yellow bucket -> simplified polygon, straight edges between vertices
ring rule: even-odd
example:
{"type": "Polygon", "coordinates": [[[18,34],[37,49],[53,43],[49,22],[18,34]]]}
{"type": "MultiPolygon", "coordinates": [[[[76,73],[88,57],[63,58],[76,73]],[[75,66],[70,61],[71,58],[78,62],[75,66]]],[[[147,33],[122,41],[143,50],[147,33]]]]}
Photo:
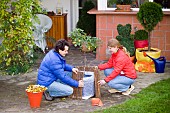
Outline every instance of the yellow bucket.
{"type": "Polygon", "coordinates": [[[153,58],[159,58],[161,54],[161,50],[156,48],[151,48],[151,50],[155,50],[154,52],[152,51],[147,51],[148,48],[139,48],[137,49],[136,50],[136,57],[137,61],[135,65],[135,69],[140,72],[155,72],[155,65],[153,61],[153,60],[148,57],[143,55],[143,52],[147,52],[145,53],[153,58]]]}

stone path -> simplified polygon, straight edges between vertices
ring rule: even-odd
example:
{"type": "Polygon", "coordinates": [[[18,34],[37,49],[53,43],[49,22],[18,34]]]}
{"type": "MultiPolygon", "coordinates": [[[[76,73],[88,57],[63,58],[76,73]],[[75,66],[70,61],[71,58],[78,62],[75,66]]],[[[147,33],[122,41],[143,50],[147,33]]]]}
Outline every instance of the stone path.
{"type": "MultiPolygon", "coordinates": [[[[133,98],[133,94],[135,94],[139,92],[144,88],[150,85],[151,84],[164,79],[170,78],[170,63],[167,63],[166,66],[165,73],[160,74],[154,73],[142,73],[138,72],[138,78],[137,78],[135,83],[134,84],[135,88],[133,92],[132,91],[132,95],[126,96],[119,94],[110,94],[108,91],[109,87],[106,85],[101,87],[101,99],[104,105],[103,107],[93,106],[91,106],[91,99],[85,100],[76,100],[69,98],[55,98],[55,100],[50,102],[45,100],[44,98],[42,99],[41,106],[40,108],[32,109],[30,108],[28,99],[27,95],[25,91],[26,87],[30,84],[35,84],[37,72],[37,70],[41,61],[41,59],[40,58],[39,62],[32,71],[28,72],[28,73],[16,76],[0,76],[0,82],[1,86],[0,91],[0,101],[1,99],[0,106],[0,113],[40,113],[38,112],[45,113],[80,113],[91,112],[97,110],[102,109],[113,106],[117,104],[121,103],[130,98],[133,98]]],[[[86,65],[99,65],[97,64],[105,62],[103,61],[97,61],[95,60],[95,56],[93,53],[89,53],[85,54],[79,51],[75,48],[73,48],[70,52],[70,53],[66,58],[68,62],[68,63],[72,64],[76,66],[80,65],[84,65],[84,63],[82,59],[87,58],[87,62],[86,65]]],[[[103,71],[100,72],[101,78],[101,79],[104,78],[103,71]]]]}

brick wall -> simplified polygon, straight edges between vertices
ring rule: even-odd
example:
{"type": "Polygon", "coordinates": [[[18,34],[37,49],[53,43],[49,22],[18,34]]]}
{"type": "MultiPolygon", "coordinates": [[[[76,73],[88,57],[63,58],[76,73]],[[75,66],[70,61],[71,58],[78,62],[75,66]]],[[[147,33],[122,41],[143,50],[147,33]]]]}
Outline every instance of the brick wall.
{"type": "MultiPolygon", "coordinates": [[[[118,24],[122,24],[124,25],[128,23],[131,24],[132,28],[132,34],[134,34],[134,28],[137,27],[137,29],[143,29],[143,28],[138,21],[136,17],[137,12],[124,12],[98,11],[93,9],[87,13],[92,14],[96,14],[96,36],[102,39],[102,43],[103,43],[97,50],[96,59],[101,60],[106,60],[107,58],[106,51],[107,41],[112,38],[114,37],[115,38],[118,34],[117,30],[117,26],[118,24]]],[[[151,45],[152,47],[161,49],[161,56],[165,56],[168,61],[170,61],[170,12],[166,12],[166,13],[164,16],[162,21],[158,23],[158,24],[152,32],[151,35],[151,45]]]]}

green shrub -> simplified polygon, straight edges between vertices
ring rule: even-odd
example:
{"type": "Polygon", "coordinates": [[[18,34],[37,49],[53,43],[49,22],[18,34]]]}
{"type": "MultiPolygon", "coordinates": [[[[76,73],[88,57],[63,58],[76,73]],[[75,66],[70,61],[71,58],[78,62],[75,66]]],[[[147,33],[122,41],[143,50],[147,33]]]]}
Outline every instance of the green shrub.
{"type": "Polygon", "coordinates": [[[117,30],[119,35],[115,37],[117,38],[116,39],[120,42],[120,44],[124,46],[130,54],[130,56],[134,56],[135,51],[134,42],[134,35],[131,34],[131,25],[130,24],[126,24],[124,27],[122,24],[118,24],[117,26],[117,30]]]}
{"type": "Polygon", "coordinates": [[[91,9],[95,7],[94,3],[90,0],[89,0],[85,2],[81,12],[81,15],[78,22],[77,23],[77,28],[79,28],[83,30],[85,30],[83,31],[89,35],[94,36],[96,36],[96,15],[88,14],[87,12],[91,9]]]}
{"type": "Polygon", "coordinates": [[[34,48],[33,50],[34,43],[34,39],[32,33],[33,24],[31,20],[34,18],[35,14],[39,12],[43,12],[41,7],[40,6],[40,1],[38,0],[12,0],[14,1],[8,0],[0,0],[0,35],[3,39],[2,43],[0,47],[0,70],[5,71],[6,74],[10,74],[12,75],[17,74],[21,72],[25,72],[29,69],[31,64],[33,64],[34,54],[34,48]]]}
{"type": "Polygon", "coordinates": [[[118,34],[124,37],[129,37],[131,33],[131,24],[126,24],[124,27],[122,24],[118,24],[117,27],[118,34]]]}
{"type": "Polygon", "coordinates": [[[134,36],[135,40],[148,40],[148,32],[145,30],[139,30],[137,31],[136,31],[134,36]]]}

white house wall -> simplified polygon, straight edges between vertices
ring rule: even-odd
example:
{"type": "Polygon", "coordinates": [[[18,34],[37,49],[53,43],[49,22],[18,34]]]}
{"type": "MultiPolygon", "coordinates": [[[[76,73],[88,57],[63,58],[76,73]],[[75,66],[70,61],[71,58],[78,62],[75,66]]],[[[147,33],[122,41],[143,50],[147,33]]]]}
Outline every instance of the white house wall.
{"type": "Polygon", "coordinates": [[[42,6],[48,11],[52,11],[56,13],[56,7],[63,7],[63,13],[67,13],[67,34],[76,27],[76,24],[78,20],[78,0],[42,0],[42,6]]]}
{"type": "Polygon", "coordinates": [[[79,5],[78,7],[79,3],[78,5],[78,0],[71,0],[71,5],[70,3],[71,7],[71,14],[70,12],[71,16],[71,23],[72,21],[71,27],[71,31],[75,28],[78,21],[79,15],[79,7],[78,9],[79,5]]]}

